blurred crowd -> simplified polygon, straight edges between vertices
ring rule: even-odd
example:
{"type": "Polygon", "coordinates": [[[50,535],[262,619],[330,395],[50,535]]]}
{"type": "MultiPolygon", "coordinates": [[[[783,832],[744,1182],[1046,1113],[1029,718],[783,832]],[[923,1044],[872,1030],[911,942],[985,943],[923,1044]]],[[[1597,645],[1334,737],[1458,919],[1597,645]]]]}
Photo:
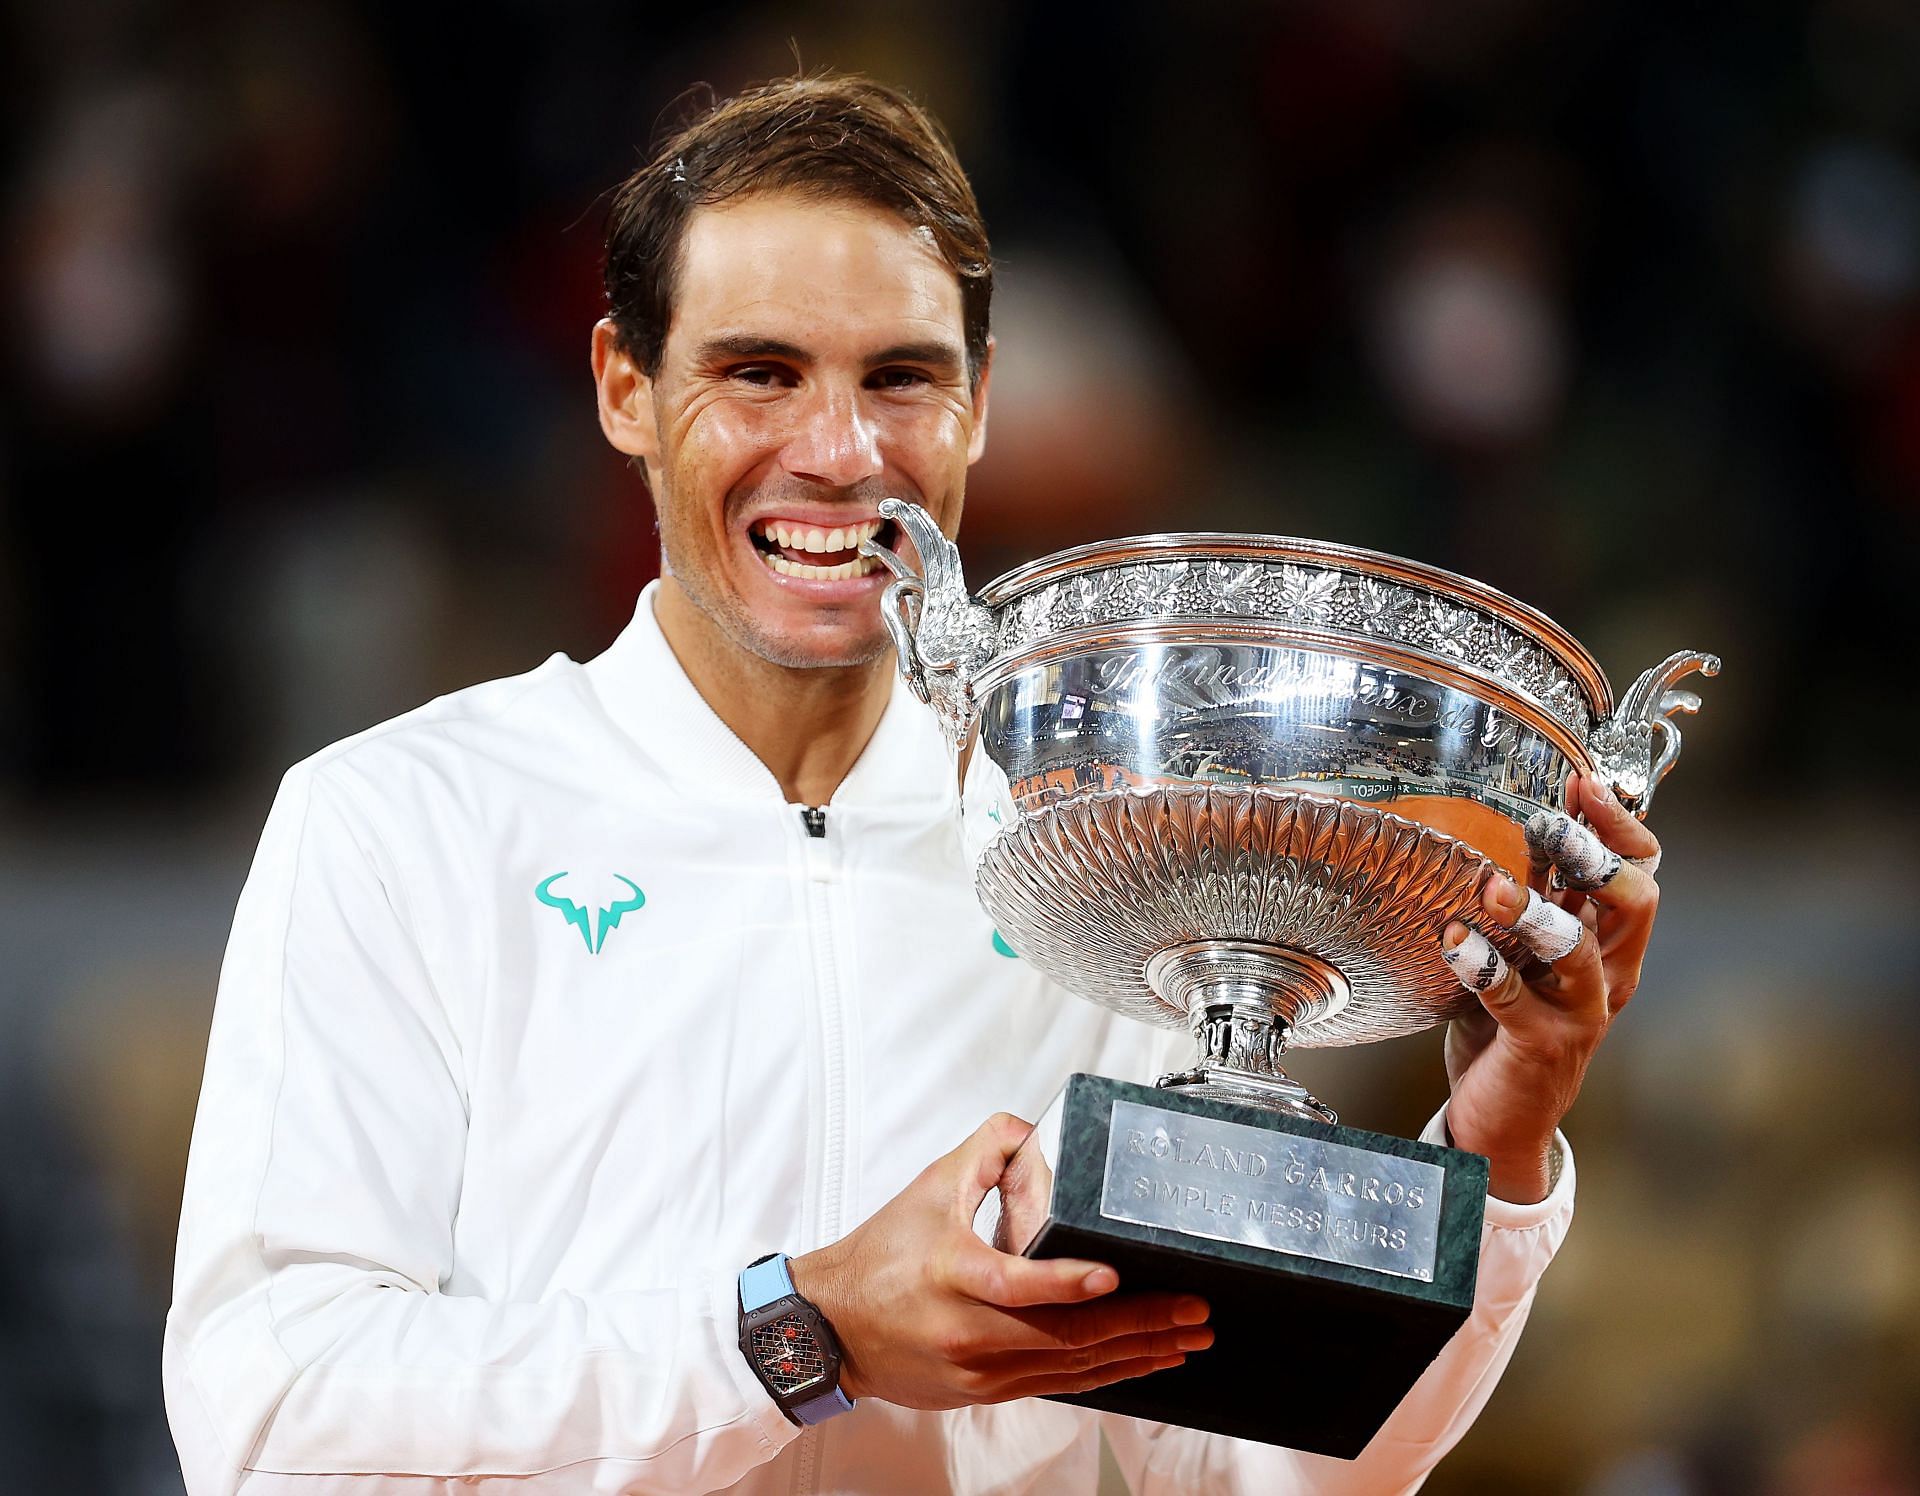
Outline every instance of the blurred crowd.
{"type": "MultiPolygon", "coordinates": [[[[1920,1493],[1920,948],[1906,753],[1920,716],[1892,652],[1907,635],[1920,520],[1920,7],[1897,0],[1707,7],[1466,0],[904,7],[866,2],[640,9],[608,0],[374,6],[349,0],[15,0],[0,31],[0,1140],[0,1481],[8,1492],[178,1493],[159,1397],[158,1350],[183,1162],[222,942],[274,780],[292,760],[446,689],[604,647],[659,564],[644,488],[598,438],[587,366],[604,198],[701,80],[722,91],[804,66],[866,71],[913,89],[952,129],[993,230],[999,281],[990,448],[971,485],[962,544],[972,581],[1072,542],[1155,529],[1253,529],[1366,544],[1471,573],[1547,610],[1594,650],[1620,686],[1674,648],[1714,648],[1727,659],[1657,812],[1667,897],[1643,995],[1602,1053],[1570,1126],[1582,1176],[1579,1218],[1504,1386],[1430,1491],[1609,1496],[1920,1493]]],[[[1305,1058],[1299,1075],[1358,1125],[1416,1131],[1445,1087],[1433,1037],[1305,1058]]]]}

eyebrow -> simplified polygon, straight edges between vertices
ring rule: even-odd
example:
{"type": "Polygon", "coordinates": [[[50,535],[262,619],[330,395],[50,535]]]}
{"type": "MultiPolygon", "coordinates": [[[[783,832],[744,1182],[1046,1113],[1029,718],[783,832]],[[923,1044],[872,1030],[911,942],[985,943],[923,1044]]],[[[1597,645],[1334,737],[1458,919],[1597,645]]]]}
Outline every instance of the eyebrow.
{"type": "MultiPolygon", "coordinates": [[[[776,359],[800,365],[812,364],[815,356],[798,346],[770,336],[748,333],[717,335],[702,342],[696,349],[696,360],[702,363],[719,363],[733,360],[776,359]]],[[[963,364],[963,353],[953,344],[940,338],[892,345],[873,354],[864,361],[868,370],[899,363],[921,364],[942,371],[957,371],[963,364]]]]}
{"type": "Polygon", "coordinates": [[[943,340],[932,339],[923,341],[897,344],[878,352],[866,360],[866,366],[871,369],[885,365],[902,363],[919,364],[946,371],[959,370],[963,361],[963,354],[955,345],[943,340]]]}
{"type": "Polygon", "coordinates": [[[699,362],[719,362],[732,359],[774,358],[795,363],[812,363],[812,355],[797,346],[778,339],[756,334],[733,334],[717,336],[702,342],[695,352],[699,362]]]}

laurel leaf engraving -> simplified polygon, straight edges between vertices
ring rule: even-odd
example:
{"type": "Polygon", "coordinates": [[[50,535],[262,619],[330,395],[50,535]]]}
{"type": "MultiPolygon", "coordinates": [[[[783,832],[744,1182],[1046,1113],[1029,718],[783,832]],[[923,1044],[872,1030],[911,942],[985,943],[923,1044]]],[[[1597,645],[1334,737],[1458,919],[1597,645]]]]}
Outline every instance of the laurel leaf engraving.
{"type": "Polygon", "coordinates": [[[1289,612],[1310,618],[1322,618],[1330,609],[1333,597],[1339,586],[1341,575],[1338,571],[1302,567],[1291,564],[1282,564],[1281,602],[1289,612]]]}
{"type": "Polygon", "coordinates": [[[1228,617],[1310,625],[1424,649],[1446,658],[1466,661],[1503,678],[1583,736],[1594,728],[1594,708],[1561,660],[1530,634],[1482,608],[1409,581],[1288,561],[1195,556],[1161,561],[1130,561],[1072,575],[1038,586],[997,610],[993,650],[1002,661],[1055,634],[1087,626],[1179,617],[1228,617]]]}

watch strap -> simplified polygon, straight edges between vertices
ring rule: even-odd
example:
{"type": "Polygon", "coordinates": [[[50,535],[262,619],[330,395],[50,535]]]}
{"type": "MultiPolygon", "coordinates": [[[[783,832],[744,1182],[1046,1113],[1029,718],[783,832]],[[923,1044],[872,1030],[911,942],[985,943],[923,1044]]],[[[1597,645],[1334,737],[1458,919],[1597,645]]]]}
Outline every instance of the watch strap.
{"type": "Polygon", "coordinates": [[[804,1425],[814,1425],[853,1409],[854,1403],[837,1384],[830,1388],[794,1405],[791,1410],[794,1417],[804,1425]]]}
{"type": "Polygon", "coordinates": [[[783,1298],[798,1295],[791,1278],[788,1254],[777,1253],[751,1264],[741,1272],[739,1280],[740,1305],[743,1312],[749,1313],[783,1298]]]}
{"type": "MultiPolygon", "coordinates": [[[[784,1298],[794,1298],[808,1304],[798,1293],[792,1281],[787,1254],[777,1253],[751,1264],[741,1272],[739,1280],[740,1307],[743,1316],[784,1298]]],[[[854,1403],[837,1384],[791,1404],[780,1404],[796,1421],[804,1425],[813,1425],[852,1409],[854,1403]]]]}

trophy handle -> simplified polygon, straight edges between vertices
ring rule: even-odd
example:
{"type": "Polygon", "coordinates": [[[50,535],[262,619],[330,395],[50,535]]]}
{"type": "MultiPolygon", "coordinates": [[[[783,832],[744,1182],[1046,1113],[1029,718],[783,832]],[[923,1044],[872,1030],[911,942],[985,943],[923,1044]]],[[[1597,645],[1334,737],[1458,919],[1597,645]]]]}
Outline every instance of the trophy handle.
{"type": "Polygon", "coordinates": [[[968,594],[958,551],[922,506],[890,497],[879,504],[880,515],[896,522],[914,544],[925,573],[916,572],[901,556],[869,539],[859,546],[860,554],[879,560],[895,577],[882,596],[882,620],[897,651],[900,672],[919,699],[933,708],[950,743],[957,747],[968,738],[976,713],[971,679],[993,652],[994,622],[992,613],[968,594]]]}
{"type": "Polygon", "coordinates": [[[1589,744],[1596,774],[1611,787],[1624,805],[1638,817],[1645,818],[1657,786],[1678,760],[1683,738],[1673,718],[1680,713],[1692,714],[1698,711],[1702,699],[1695,692],[1675,688],[1678,681],[1696,672],[1712,678],[1720,672],[1721,660],[1711,654],[1682,650],[1640,675],[1611,717],[1595,729],[1589,744]]]}

